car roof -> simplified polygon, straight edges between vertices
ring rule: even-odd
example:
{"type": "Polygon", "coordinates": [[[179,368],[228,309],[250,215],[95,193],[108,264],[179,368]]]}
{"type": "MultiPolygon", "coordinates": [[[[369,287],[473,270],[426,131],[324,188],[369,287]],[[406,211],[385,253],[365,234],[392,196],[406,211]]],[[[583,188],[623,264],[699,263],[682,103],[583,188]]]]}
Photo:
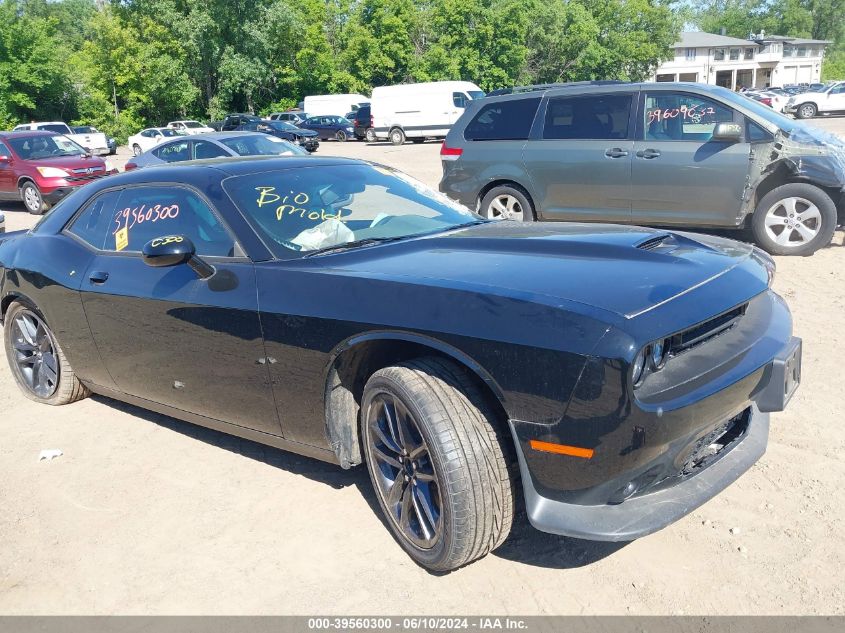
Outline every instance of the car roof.
{"type": "Polygon", "coordinates": [[[20,130],[18,131],[0,132],[0,136],[10,139],[26,137],[45,136],[57,136],[60,134],[47,130],[20,130]]]}

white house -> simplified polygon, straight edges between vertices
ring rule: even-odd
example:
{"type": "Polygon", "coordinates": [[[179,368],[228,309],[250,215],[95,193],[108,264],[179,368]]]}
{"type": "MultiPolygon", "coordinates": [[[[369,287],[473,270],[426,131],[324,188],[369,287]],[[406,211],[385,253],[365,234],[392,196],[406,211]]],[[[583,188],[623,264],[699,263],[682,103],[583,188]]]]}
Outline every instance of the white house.
{"type": "Polygon", "coordinates": [[[734,90],[741,87],[756,88],[782,86],[790,84],[819,82],[824,51],[830,41],[767,35],[763,33],[750,35],[748,40],[703,32],[682,32],[680,41],[674,45],[674,58],[660,65],[652,76],[652,81],[690,81],[720,85],[734,90]]]}

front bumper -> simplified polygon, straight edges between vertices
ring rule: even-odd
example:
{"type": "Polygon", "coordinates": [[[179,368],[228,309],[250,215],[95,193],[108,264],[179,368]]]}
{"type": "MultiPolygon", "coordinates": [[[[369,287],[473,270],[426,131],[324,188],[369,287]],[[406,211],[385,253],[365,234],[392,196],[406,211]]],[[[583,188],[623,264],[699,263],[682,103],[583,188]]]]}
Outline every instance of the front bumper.
{"type": "MultiPolygon", "coordinates": [[[[769,430],[769,414],[760,412],[755,405],[752,410],[745,435],[729,452],[699,473],[688,478],[675,485],[612,505],[589,506],[562,502],[542,497],[533,486],[530,476],[523,476],[523,486],[528,519],[534,527],[545,532],[579,538],[603,541],[630,541],[658,531],[694,510],[723,490],[741,476],[765,453],[769,430]]],[[[520,468],[524,471],[525,463],[522,451],[518,450],[520,468]]]]}

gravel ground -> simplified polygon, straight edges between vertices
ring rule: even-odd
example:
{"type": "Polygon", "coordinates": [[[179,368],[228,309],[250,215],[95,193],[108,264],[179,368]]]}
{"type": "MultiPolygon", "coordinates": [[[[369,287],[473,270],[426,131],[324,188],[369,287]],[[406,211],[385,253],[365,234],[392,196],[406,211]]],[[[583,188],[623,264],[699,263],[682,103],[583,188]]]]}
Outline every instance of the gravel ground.
{"type": "MultiPolygon", "coordinates": [[[[845,348],[845,253],[841,231],[830,246],[810,258],[779,258],[775,289],[786,298],[794,314],[796,334],[804,338],[803,385],[786,412],[773,415],[769,450],[758,464],[725,492],[669,528],[630,544],[600,544],[541,534],[521,522],[505,545],[489,557],[447,576],[430,575],[412,563],[394,542],[375,513],[375,501],[364,469],[347,471],[97,397],[58,409],[35,405],[20,395],[4,362],[0,364],[0,614],[124,614],[432,614],[845,614],[845,432],[842,421],[845,408],[836,380],[845,348]],[[39,463],[41,449],[62,449],[64,456],[39,463]]],[[[435,186],[440,174],[437,144],[396,146],[325,142],[319,154],[363,157],[394,165],[435,186]]],[[[6,203],[8,231],[32,225],[34,218],[6,203]]],[[[819,125],[845,135],[845,118],[818,120],[819,125]]]]}

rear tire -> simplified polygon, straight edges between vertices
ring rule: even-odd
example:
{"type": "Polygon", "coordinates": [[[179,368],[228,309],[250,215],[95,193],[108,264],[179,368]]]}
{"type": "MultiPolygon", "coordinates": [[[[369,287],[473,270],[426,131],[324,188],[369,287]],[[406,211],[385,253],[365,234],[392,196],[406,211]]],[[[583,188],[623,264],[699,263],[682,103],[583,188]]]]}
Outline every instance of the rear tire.
{"type": "Polygon", "coordinates": [[[38,186],[31,181],[27,181],[20,187],[20,196],[23,203],[29,213],[35,215],[42,215],[49,209],[49,205],[45,202],[38,186]]]}
{"type": "Polygon", "coordinates": [[[18,385],[26,397],[39,403],[57,406],[67,404],[87,397],[90,392],[77,378],[65,356],[57,340],[41,314],[35,307],[19,300],[11,304],[6,314],[4,330],[4,346],[10,367],[18,385]]]}
{"type": "Polygon", "coordinates": [[[389,139],[392,144],[398,146],[404,144],[406,140],[405,134],[403,130],[399,128],[395,128],[390,131],[389,135],[389,139]]]}
{"type": "Polygon", "coordinates": [[[369,143],[377,142],[376,141],[377,139],[373,128],[368,128],[365,133],[365,140],[369,143]]]}
{"type": "Polygon", "coordinates": [[[835,205],[827,193],[815,186],[805,183],[790,183],[775,188],[761,199],[752,217],[751,227],[757,244],[772,255],[810,255],[831,242],[837,223],[837,213],[835,205]]]}
{"type": "Polygon", "coordinates": [[[535,221],[535,214],[533,206],[525,191],[515,186],[503,185],[492,188],[483,198],[480,205],[479,214],[489,219],[501,219],[528,222],[535,221]]]}
{"type": "Polygon", "coordinates": [[[464,369],[449,361],[434,357],[425,357],[380,370],[367,381],[362,400],[362,435],[368,469],[381,509],[396,540],[417,563],[433,571],[451,571],[484,556],[506,540],[513,523],[517,477],[512,473],[514,461],[505,456],[510,453],[510,445],[484,395],[464,369]]]}
{"type": "Polygon", "coordinates": [[[341,142],[346,142],[348,138],[347,133],[342,130],[338,130],[335,136],[336,141],[341,142]]]}

